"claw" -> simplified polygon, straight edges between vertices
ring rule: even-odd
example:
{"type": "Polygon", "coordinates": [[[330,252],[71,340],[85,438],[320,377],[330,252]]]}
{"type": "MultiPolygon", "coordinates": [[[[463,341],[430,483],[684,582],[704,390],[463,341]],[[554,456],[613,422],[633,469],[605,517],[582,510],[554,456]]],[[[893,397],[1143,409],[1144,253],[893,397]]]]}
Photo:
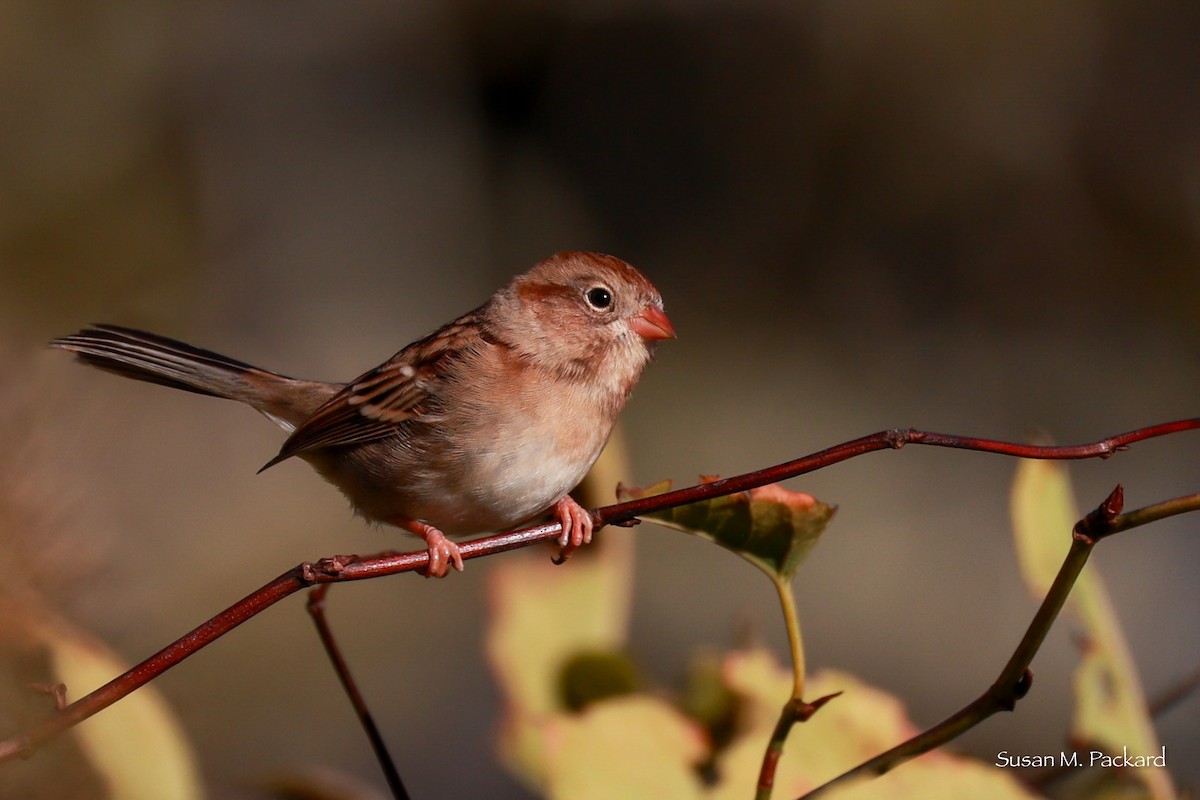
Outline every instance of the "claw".
{"type": "Polygon", "coordinates": [[[450,540],[438,529],[426,523],[401,517],[397,517],[386,520],[390,523],[416,534],[426,541],[429,563],[425,571],[426,576],[440,578],[445,577],[451,564],[457,571],[462,572],[464,567],[460,549],[458,545],[450,540]]]}
{"type": "Polygon", "coordinates": [[[579,547],[592,541],[594,521],[590,513],[568,495],[556,503],[554,510],[556,515],[562,526],[562,532],[557,541],[561,549],[558,561],[565,560],[579,547]]]}

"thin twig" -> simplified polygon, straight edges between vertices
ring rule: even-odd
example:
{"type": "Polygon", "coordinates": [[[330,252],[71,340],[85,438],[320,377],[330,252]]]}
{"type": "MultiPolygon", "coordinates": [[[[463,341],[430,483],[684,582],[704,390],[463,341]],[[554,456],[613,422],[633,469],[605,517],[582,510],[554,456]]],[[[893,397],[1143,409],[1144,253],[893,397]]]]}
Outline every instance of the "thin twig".
{"type": "Polygon", "coordinates": [[[755,800],[769,800],[773,789],[776,771],[784,749],[784,745],[794,724],[806,722],[827,703],[841,695],[840,691],[819,698],[809,703],[798,696],[794,696],[785,703],[767,746],[760,769],[756,789],[755,800]]]}
{"type": "Polygon", "coordinates": [[[982,695],[943,721],[914,737],[851,769],[802,796],[803,800],[811,800],[838,786],[856,778],[882,775],[903,763],[947,743],[994,714],[1003,711],[1011,711],[1030,689],[1033,674],[1029,666],[1063,607],[1094,546],[1108,536],[1185,512],[1200,511],[1200,495],[1191,495],[1162,502],[1122,514],[1123,490],[1118,486],[1103,503],[1075,525],[1070,549],[1046,596],[1012,655],[997,679],[982,695]]]}
{"type": "Polygon", "coordinates": [[[1148,702],[1148,708],[1151,715],[1156,716],[1164,714],[1196,692],[1197,688],[1200,688],[1200,665],[1193,670],[1193,671],[1166,688],[1148,702]]]}
{"type": "Polygon", "coordinates": [[[323,646],[368,738],[393,797],[397,800],[409,800],[409,796],[380,732],[355,682],[347,664],[334,637],[325,614],[325,599],[331,584],[320,584],[310,591],[306,607],[314,623],[323,646]]]}
{"type": "Polygon", "coordinates": [[[1106,459],[1140,441],[1200,428],[1200,418],[1192,418],[1145,427],[1083,445],[1034,445],[905,429],[889,429],[855,439],[798,459],[738,476],[713,481],[600,509],[597,513],[597,523],[602,525],[618,523],[648,512],[722,496],[799,476],[871,452],[890,449],[898,450],[908,445],[921,445],[980,451],[1022,458],[1056,460],[1106,459]]]}
{"type": "MultiPolygon", "coordinates": [[[[356,556],[337,556],[297,565],[121,675],[39,723],[0,742],[0,763],[31,754],[39,745],[122,698],[255,615],[297,591],[317,584],[372,578],[427,568],[429,555],[423,551],[363,559],[356,556]]],[[[1146,427],[1084,445],[1068,446],[1037,446],[903,429],[884,430],[786,463],[737,476],[598,509],[593,514],[597,528],[610,524],[623,524],[644,513],[743,491],[790,478],[871,452],[915,444],[982,451],[1017,457],[1044,459],[1107,458],[1136,442],[1188,430],[1200,429],[1200,417],[1146,427]]],[[[459,545],[463,559],[480,557],[555,539],[561,534],[561,524],[554,522],[475,540],[459,545]]]]}

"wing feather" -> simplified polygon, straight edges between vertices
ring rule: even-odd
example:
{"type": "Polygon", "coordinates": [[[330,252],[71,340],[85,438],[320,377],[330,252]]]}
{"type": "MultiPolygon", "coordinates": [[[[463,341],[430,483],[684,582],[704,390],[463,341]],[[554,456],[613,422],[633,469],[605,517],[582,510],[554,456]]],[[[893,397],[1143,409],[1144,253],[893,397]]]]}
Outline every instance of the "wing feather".
{"type": "Polygon", "coordinates": [[[348,384],[299,425],[284,443],[278,455],[265,465],[263,470],[291,457],[313,449],[363,443],[386,438],[399,432],[402,424],[410,420],[437,421],[436,409],[446,370],[467,351],[478,346],[483,341],[478,310],[461,317],[426,337],[411,344],[380,366],[367,372],[348,384]]]}

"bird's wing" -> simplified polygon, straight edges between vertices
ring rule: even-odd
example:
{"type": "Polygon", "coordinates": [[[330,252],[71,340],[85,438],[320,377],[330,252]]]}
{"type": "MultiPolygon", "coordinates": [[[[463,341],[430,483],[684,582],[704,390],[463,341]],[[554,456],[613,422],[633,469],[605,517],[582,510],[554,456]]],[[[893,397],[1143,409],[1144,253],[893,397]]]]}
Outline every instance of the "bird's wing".
{"type": "Polygon", "coordinates": [[[404,422],[415,419],[436,423],[437,417],[429,412],[439,396],[447,367],[482,342],[477,312],[471,312],[406,347],[386,362],[350,382],[298,426],[284,443],[278,455],[265,465],[263,470],[288,458],[313,449],[369,442],[396,434],[404,422]]]}

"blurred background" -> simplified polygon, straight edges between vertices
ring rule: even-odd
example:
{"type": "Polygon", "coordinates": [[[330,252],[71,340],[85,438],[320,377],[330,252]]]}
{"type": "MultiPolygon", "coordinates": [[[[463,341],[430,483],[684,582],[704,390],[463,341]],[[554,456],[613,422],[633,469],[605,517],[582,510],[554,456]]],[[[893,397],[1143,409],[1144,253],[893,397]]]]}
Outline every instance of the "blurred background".
{"type": "MultiPolygon", "coordinates": [[[[292,375],[345,381],[485,298],[512,275],[558,249],[600,249],[632,261],[659,285],[680,338],[663,346],[623,417],[637,483],[750,471],[889,426],[1072,444],[1200,412],[1200,5],[1156,2],[964,3],[390,2],[294,3],[11,0],[0,6],[0,350],[6,513],[0,556],[66,617],[135,661],[299,561],[416,543],[350,517],[342,498],[299,461],[254,476],[282,436],[246,408],[85,371],[43,343],[91,321],[141,326],[292,375]]],[[[868,456],[788,484],[841,506],[835,523],[796,581],[810,664],[848,669],[903,698],[918,724],[932,724],[977,695],[997,674],[1034,612],[1012,553],[1007,501],[1014,463],[996,456],[912,448],[868,456]]],[[[336,588],[329,613],[414,796],[527,797],[492,755],[500,703],[481,651],[490,558],[441,583],[406,577],[336,588]]],[[[194,745],[211,795],[233,796],[277,774],[327,767],[382,789],[373,760],[296,598],[271,609],[158,680],[194,745]]],[[[775,598],[766,582],[724,551],[678,534],[642,526],[630,649],[654,680],[677,683],[693,651],[755,636],[786,654],[775,598]]],[[[1200,662],[1197,521],[1186,517],[1114,539],[1096,552],[1151,696],[1171,686],[1200,662]]],[[[1037,659],[1035,688],[1014,714],[991,720],[955,744],[991,762],[999,751],[1035,753],[1064,749],[1077,644],[1065,619],[1037,659]]],[[[1132,507],[1198,490],[1200,474],[1193,434],[1144,443],[1114,459],[1073,465],[1080,505],[1091,509],[1120,481],[1132,507]]],[[[1158,720],[1172,770],[1193,787],[1200,781],[1200,700],[1193,696],[1158,720]]]]}

